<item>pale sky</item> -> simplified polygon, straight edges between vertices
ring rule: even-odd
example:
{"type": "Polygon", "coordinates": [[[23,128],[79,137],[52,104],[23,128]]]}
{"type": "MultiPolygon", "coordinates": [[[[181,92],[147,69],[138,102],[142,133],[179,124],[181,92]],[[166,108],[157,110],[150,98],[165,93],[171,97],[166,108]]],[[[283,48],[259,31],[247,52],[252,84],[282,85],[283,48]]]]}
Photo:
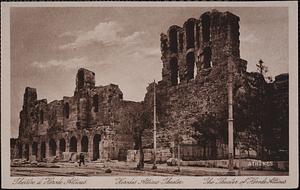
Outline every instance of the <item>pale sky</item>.
{"type": "MultiPolygon", "coordinates": [[[[212,10],[212,8],[195,7],[191,8],[160,8],[154,7],[150,8],[100,8],[11,8],[11,27],[11,127],[12,137],[18,137],[19,115],[22,105],[24,91],[27,86],[37,89],[38,99],[47,99],[48,103],[54,100],[60,100],[64,96],[72,96],[75,88],[75,79],[77,70],[82,67],[92,70],[96,75],[96,85],[107,85],[111,83],[119,85],[125,100],[142,101],[145,94],[147,85],[155,79],[161,80],[162,63],[160,59],[160,32],[166,33],[169,27],[175,24],[181,26],[189,18],[199,18],[202,13],[212,10]]],[[[255,71],[255,65],[261,58],[269,69],[269,75],[274,76],[288,71],[288,8],[234,8],[216,8],[220,11],[230,11],[240,17],[240,46],[241,58],[248,61],[248,71],[255,71]]]]}

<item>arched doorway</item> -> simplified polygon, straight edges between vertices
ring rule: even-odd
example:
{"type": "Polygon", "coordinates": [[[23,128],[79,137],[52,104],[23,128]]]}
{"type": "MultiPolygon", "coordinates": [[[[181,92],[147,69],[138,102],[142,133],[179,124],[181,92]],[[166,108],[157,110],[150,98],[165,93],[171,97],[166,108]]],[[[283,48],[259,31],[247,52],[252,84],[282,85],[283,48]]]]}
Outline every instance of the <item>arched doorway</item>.
{"type": "Polygon", "coordinates": [[[77,140],[75,136],[72,136],[70,140],[70,151],[68,152],[77,152],[77,140]]]}
{"type": "Polygon", "coordinates": [[[49,150],[50,156],[55,156],[56,155],[56,151],[57,147],[56,142],[52,139],[50,139],[49,144],[49,150]]]}
{"type": "Polygon", "coordinates": [[[99,145],[100,145],[101,137],[99,134],[96,134],[93,139],[93,160],[96,160],[100,158],[99,145]]]}
{"type": "Polygon", "coordinates": [[[19,158],[22,158],[22,153],[23,149],[22,144],[18,144],[18,150],[19,156],[18,154],[19,158]]]}
{"type": "Polygon", "coordinates": [[[29,159],[29,144],[26,144],[25,147],[25,157],[28,161],[29,159]]]}
{"type": "Polygon", "coordinates": [[[46,156],[46,146],[45,142],[42,142],[41,145],[41,159],[45,158],[46,156]]]}
{"type": "Polygon", "coordinates": [[[59,144],[59,151],[61,152],[65,152],[66,150],[66,144],[65,139],[61,138],[63,139],[60,139],[59,144]]]}
{"type": "Polygon", "coordinates": [[[88,152],[88,137],[87,136],[83,136],[81,142],[81,152],[88,152]]]}
{"type": "Polygon", "coordinates": [[[38,147],[38,143],[37,142],[33,142],[32,145],[32,155],[37,156],[38,147]]]}

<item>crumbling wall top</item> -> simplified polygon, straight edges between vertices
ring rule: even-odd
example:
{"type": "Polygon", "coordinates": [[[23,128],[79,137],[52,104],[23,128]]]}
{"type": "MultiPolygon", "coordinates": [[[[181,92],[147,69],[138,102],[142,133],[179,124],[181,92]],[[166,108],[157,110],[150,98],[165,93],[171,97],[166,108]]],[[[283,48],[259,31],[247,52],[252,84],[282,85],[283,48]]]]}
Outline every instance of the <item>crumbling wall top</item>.
{"type": "Polygon", "coordinates": [[[91,88],[95,86],[95,73],[91,71],[84,68],[80,68],[77,73],[76,80],[76,91],[78,91],[82,89],[91,88]]]}
{"type": "Polygon", "coordinates": [[[282,74],[275,76],[275,82],[278,81],[276,82],[281,81],[285,81],[289,79],[289,74],[287,73],[282,73],[282,74]]]}
{"type": "Polygon", "coordinates": [[[183,30],[183,28],[177,25],[174,25],[170,26],[167,32],[168,34],[171,30],[175,30],[178,31],[183,30]]]}

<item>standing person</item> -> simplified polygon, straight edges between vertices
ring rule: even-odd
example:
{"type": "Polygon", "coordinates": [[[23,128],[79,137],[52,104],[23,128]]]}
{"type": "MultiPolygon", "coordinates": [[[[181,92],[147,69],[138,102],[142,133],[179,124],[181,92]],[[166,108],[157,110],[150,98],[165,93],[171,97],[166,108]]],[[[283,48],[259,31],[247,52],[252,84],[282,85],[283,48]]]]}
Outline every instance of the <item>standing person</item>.
{"type": "Polygon", "coordinates": [[[79,164],[80,167],[81,165],[82,162],[84,166],[85,165],[84,160],[84,155],[85,154],[81,153],[79,159],[80,159],[79,164]]]}

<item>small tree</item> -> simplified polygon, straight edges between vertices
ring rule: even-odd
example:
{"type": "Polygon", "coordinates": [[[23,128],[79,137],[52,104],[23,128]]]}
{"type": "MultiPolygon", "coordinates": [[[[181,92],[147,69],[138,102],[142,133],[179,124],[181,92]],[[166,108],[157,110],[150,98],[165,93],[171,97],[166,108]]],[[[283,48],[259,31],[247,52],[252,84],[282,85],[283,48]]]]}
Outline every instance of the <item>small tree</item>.
{"type": "Polygon", "coordinates": [[[256,64],[257,70],[259,73],[263,75],[266,81],[270,82],[274,81],[273,80],[271,76],[267,76],[268,71],[269,71],[267,66],[265,66],[263,61],[261,58],[258,62],[258,64],[256,64]]]}

